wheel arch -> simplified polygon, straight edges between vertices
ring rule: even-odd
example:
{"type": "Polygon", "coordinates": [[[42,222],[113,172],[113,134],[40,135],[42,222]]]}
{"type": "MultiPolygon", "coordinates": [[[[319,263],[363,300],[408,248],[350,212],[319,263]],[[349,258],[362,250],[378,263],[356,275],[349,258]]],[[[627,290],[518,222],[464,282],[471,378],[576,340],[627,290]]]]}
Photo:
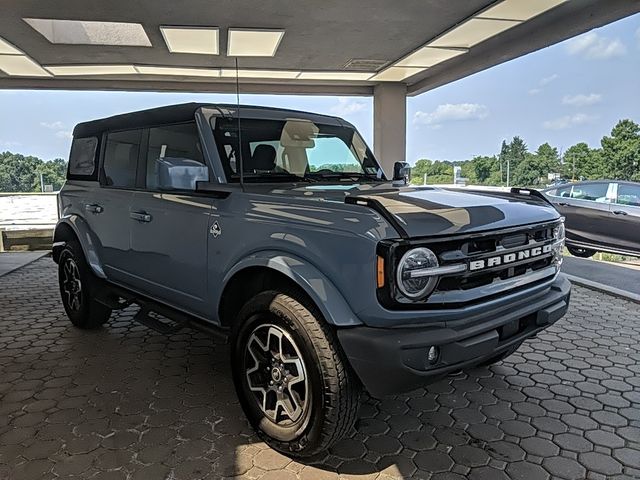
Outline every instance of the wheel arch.
{"type": "Polygon", "coordinates": [[[102,265],[98,255],[97,247],[99,241],[91,231],[86,221],[77,215],[69,215],[71,216],[62,217],[58,222],[54,230],[52,255],[55,262],[57,262],[61,251],[67,242],[75,240],[79,243],[88,264],[95,275],[101,278],[106,278],[102,265]]]}
{"type": "Polygon", "coordinates": [[[292,255],[272,252],[260,252],[237,263],[226,275],[218,303],[218,315],[222,326],[231,326],[235,315],[246,301],[254,295],[267,289],[289,289],[301,294],[317,308],[328,323],[337,326],[354,326],[362,323],[354,313],[340,292],[330,280],[312,264],[292,255]]]}

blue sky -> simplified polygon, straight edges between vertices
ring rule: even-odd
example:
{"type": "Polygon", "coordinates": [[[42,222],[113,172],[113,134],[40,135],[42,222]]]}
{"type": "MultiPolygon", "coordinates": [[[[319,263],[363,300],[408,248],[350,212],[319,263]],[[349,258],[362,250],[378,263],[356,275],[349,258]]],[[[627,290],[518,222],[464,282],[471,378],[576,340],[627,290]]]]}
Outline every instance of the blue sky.
{"type": "MultiPolygon", "coordinates": [[[[407,106],[407,160],[413,163],[420,158],[444,160],[464,160],[476,155],[492,155],[499,151],[501,141],[519,134],[532,150],[545,141],[563,150],[582,140],[595,148],[619,119],[630,118],[640,123],[640,13],[564,42],[409,99],[407,106]]],[[[189,101],[235,102],[235,95],[172,93],[35,91],[0,91],[0,149],[52,159],[56,157],[67,158],[70,145],[70,133],[77,122],[144,108],[189,101]]],[[[354,123],[368,142],[372,145],[372,99],[364,97],[334,97],[241,95],[242,103],[285,107],[339,115],[354,123]]]]}

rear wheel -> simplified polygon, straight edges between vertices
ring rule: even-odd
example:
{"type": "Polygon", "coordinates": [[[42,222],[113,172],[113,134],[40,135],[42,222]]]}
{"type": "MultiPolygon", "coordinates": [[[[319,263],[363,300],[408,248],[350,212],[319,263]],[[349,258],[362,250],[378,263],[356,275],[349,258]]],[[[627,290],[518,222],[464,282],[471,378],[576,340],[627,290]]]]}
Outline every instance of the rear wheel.
{"type": "Polygon", "coordinates": [[[571,246],[567,245],[567,248],[571,255],[576,256],[574,257],[587,258],[592,257],[596,252],[595,250],[579,247],[571,246]]]}
{"type": "Polygon", "coordinates": [[[310,456],[325,450],[347,433],[355,422],[359,405],[360,385],[343,358],[334,334],[313,308],[309,309],[292,296],[274,291],[259,293],[240,310],[232,345],[232,362],[235,385],[241,403],[249,421],[264,441],[277,450],[300,457],[310,456]]]}
{"type": "Polygon", "coordinates": [[[81,247],[77,241],[69,241],[61,252],[58,261],[58,276],[62,302],[67,316],[76,327],[84,329],[90,329],[99,327],[107,321],[111,313],[110,309],[92,298],[92,294],[97,286],[97,282],[84,257],[81,247]]]}

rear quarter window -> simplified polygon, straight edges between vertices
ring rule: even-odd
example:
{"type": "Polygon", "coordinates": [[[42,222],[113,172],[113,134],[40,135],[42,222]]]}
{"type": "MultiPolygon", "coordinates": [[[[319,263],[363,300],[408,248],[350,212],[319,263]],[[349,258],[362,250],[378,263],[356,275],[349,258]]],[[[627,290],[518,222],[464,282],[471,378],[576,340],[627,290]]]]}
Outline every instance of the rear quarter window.
{"type": "Polygon", "coordinates": [[[96,172],[96,154],[98,145],[98,141],[97,137],[88,137],[84,138],[74,138],[70,152],[69,163],[69,176],[74,177],[92,177],[96,172]]]}

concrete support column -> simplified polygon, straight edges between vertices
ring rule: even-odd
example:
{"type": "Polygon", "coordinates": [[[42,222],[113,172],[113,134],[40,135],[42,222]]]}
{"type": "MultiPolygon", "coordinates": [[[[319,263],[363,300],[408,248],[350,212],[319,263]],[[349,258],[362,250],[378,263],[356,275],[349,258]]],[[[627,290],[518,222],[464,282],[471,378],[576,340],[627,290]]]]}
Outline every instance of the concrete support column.
{"type": "Polygon", "coordinates": [[[393,166],[396,161],[405,161],[406,157],[406,85],[399,83],[383,83],[374,87],[374,154],[382,166],[387,178],[391,179],[393,175],[393,166]]]}

